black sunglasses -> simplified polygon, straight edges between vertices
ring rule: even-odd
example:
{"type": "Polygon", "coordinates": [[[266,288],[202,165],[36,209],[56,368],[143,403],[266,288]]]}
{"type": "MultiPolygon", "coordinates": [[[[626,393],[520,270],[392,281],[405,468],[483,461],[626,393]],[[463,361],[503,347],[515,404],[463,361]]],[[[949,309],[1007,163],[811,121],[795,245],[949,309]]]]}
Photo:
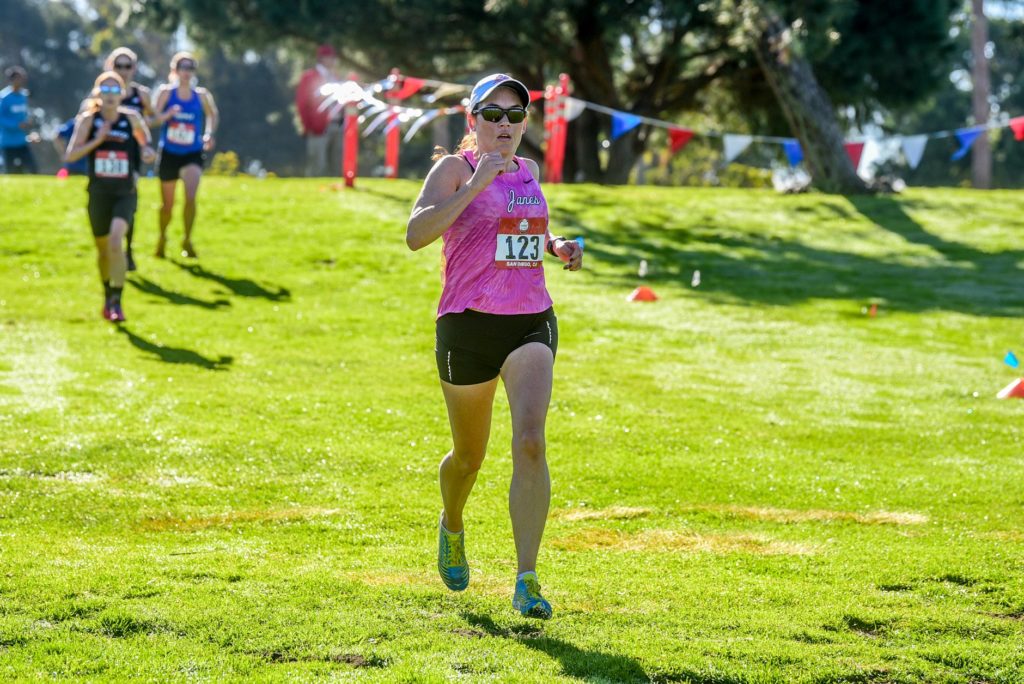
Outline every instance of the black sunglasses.
{"type": "Polygon", "coordinates": [[[195,71],[196,69],[195,64],[189,63],[180,63],[176,68],[176,70],[181,71],[195,71]]]}
{"type": "Polygon", "coordinates": [[[129,62],[125,63],[126,62],[114,62],[114,68],[118,70],[129,70],[133,67],[133,63],[129,62]]]}
{"type": "Polygon", "coordinates": [[[496,105],[489,105],[482,108],[479,108],[472,113],[481,115],[485,121],[492,123],[499,123],[506,115],[510,124],[517,124],[523,122],[527,113],[524,107],[518,106],[514,106],[507,109],[502,108],[496,105]]]}

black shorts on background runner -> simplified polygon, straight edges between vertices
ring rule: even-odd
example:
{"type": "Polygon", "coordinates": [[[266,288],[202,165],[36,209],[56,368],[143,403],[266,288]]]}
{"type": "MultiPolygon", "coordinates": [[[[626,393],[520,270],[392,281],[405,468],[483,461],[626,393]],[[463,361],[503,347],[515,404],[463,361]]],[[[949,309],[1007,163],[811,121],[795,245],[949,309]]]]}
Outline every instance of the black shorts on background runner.
{"type": "Polygon", "coordinates": [[[204,168],[206,159],[204,152],[198,151],[182,155],[173,154],[165,151],[161,151],[158,163],[158,176],[163,182],[178,180],[180,176],[180,171],[183,167],[194,164],[204,168]]]}
{"type": "Polygon", "coordinates": [[[437,320],[436,327],[435,353],[439,375],[442,380],[457,385],[470,385],[488,381],[498,376],[507,357],[516,349],[531,342],[539,342],[550,348],[554,357],[557,351],[558,337],[557,320],[552,307],[540,313],[508,315],[492,314],[470,310],[446,314],[437,320]]]}

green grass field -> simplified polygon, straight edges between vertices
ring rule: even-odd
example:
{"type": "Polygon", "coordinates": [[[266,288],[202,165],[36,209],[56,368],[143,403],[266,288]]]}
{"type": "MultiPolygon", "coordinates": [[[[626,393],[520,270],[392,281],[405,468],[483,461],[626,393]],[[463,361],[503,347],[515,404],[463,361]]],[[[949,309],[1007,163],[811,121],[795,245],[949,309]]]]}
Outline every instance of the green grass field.
{"type": "MultiPolygon", "coordinates": [[[[348,678],[372,681],[1018,682],[1024,679],[1024,401],[994,398],[1018,374],[1001,361],[1010,348],[1024,358],[1024,214],[1019,193],[939,190],[857,199],[744,191],[571,186],[548,188],[553,231],[586,237],[586,270],[569,274],[549,257],[548,280],[559,313],[561,338],[547,437],[554,498],[538,570],[556,617],[547,624],[523,620],[510,607],[515,564],[506,500],[510,471],[508,406],[499,392],[490,452],[467,510],[468,554],[475,574],[466,593],[450,594],[436,577],[437,465],[451,440],[433,360],[433,315],[440,290],[438,245],[414,254],[404,246],[405,222],[418,184],[361,179],[358,189],[338,192],[322,181],[207,178],[203,183],[195,241],[200,261],[154,260],[157,185],[142,183],[137,244],[139,270],[125,291],[126,325],[115,327],[99,318],[101,297],[81,180],[0,177],[0,679],[299,680],[348,678]],[[642,258],[660,302],[628,303],[642,258]]],[[[181,241],[179,204],[170,243],[181,241]]]]}

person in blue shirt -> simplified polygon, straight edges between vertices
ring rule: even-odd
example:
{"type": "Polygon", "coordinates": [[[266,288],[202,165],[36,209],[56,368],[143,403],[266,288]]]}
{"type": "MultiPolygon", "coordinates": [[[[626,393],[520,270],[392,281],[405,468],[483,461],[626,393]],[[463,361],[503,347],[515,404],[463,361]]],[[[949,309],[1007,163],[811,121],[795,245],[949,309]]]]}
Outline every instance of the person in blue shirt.
{"type": "Polygon", "coordinates": [[[4,72],[10,86],[0,90],[0,152],[3,158],[6,173],[37,173],[37,167],[29,145],[28,133],[34,126],[33,117],[30,116],[28,105],[28,92],[25,87],[28,79],[26,70],[19,66],[12,66],[4,72]]]}
{"type": "Polygon", "coordinates": [[[155,98],[155,122],[162,125],[160,134],[158,172],[161,183],[161,205],[159,217],[159,232],[155,256],[163,259],[166,242],[166,232],[171,219],[177,180],[182,179],[185,192],[183,219],[184,231],[181,255],[190,258],[197,257],[191,239],[196,213],[196,198],[205,160],[205,153],[213,149],[215,132],[218,126],[219,114],[212,95],[207,89],[193,86],[197,64],[193,54],[179,51],[172,59],[169,83],[160,87],[155,98]]]}
{"type": "MultiPolygon", "coordinates": [[[[72,117],[66,121],[58,128],[56,136],[53,140],[54,146],[63,161],[66,151],[72,137],[77,117],[72,117]]],[[[88,166],[87,159],[84,157],[74,162],[64,162],[62,168],[66,170],[67,175],[88,175],[88,166]]]]}

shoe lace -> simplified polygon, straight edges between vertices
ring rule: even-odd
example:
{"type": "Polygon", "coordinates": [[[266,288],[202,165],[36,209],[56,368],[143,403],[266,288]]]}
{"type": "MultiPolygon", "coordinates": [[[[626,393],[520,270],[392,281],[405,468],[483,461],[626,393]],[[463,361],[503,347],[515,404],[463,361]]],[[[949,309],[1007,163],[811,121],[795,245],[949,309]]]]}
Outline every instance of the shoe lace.
{"type": "Polygon", "coordinates": [[[463,565],[465,561],[464,547],[461,535],[446,535],[447,542],[445,545],[445,565],[450,567],[453,566],[463,565]]]}
{"type": "Polygon", "coordinates": [[[543,599],[540,590],[541,588],[539,582],[533,578],[526,578],[524,581],[527,596],[531,599],[538,600],[543,599]]]}

